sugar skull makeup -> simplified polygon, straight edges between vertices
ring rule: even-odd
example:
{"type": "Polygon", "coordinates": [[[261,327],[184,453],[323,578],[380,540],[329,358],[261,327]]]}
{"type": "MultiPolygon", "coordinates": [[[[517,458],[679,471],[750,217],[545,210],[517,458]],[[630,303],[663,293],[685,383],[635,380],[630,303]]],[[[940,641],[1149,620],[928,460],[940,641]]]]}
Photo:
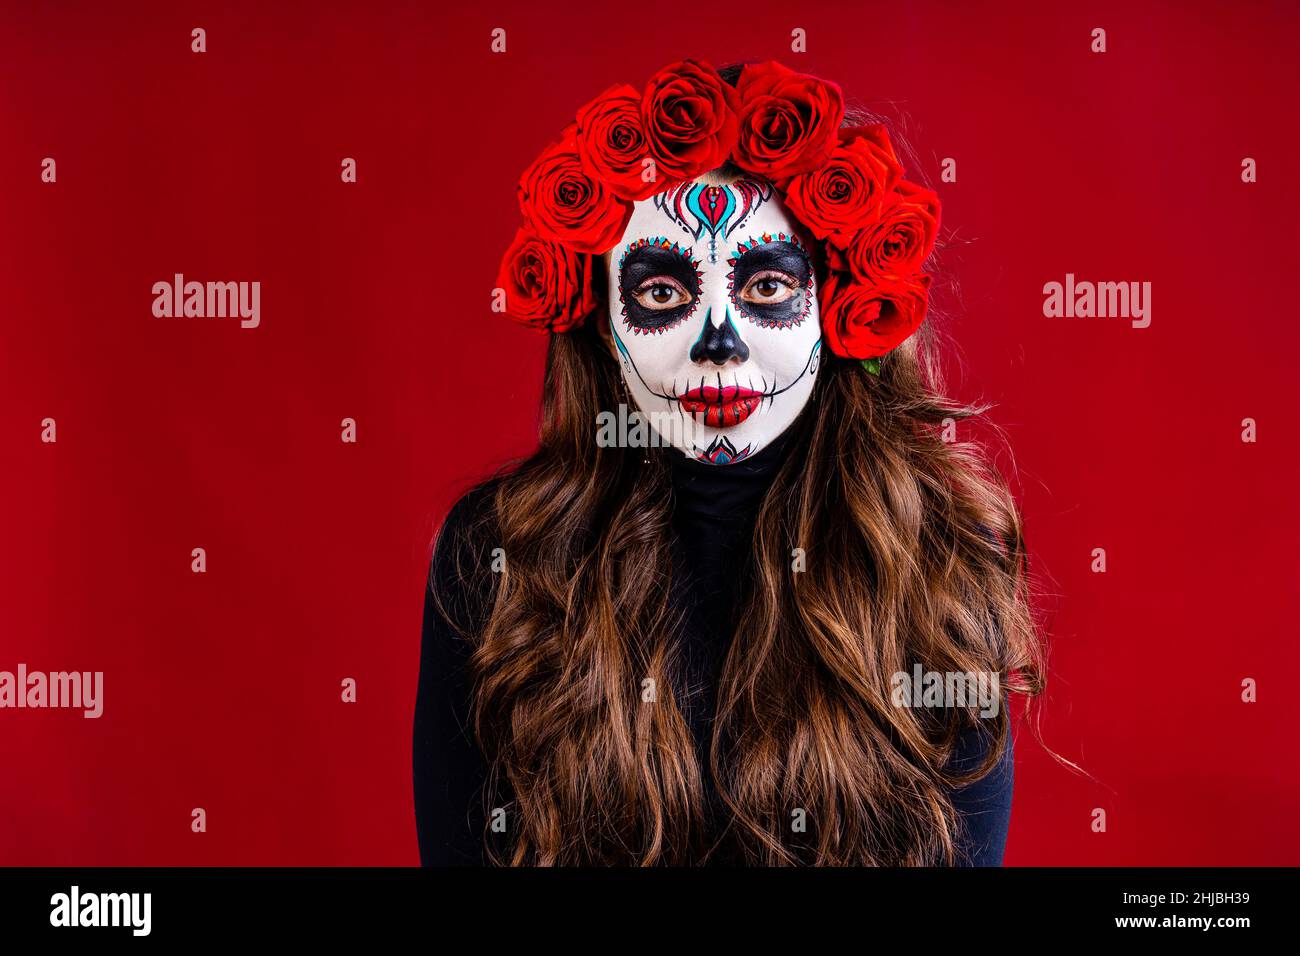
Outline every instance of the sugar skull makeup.
{"type": "Polygon", "coordinates": [[[812,262],[796,222],[767,182],[741,177],[722,186],[691,180],[636,204],[621,242],[612,250],[609,263],[610,325],[625,381],[638,406],[665,444],[671,443],[693,458],[716,464],[731,464],[755,454],[792,424],[811,394],[821,347],[820,323],[812,262]]]}

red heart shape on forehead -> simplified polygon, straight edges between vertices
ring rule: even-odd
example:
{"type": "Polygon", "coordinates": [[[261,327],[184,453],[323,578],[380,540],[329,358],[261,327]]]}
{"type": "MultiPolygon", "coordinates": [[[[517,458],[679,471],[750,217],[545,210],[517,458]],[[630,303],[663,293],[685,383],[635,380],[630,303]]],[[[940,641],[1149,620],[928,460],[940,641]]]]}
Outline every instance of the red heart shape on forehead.
{"type": "Polygon", "coordinates": [[[707,186],[700,198],[700,208],[709,224],[716,229],[721,222],[727,210],[729,197],[719,186],[707,186]]]}

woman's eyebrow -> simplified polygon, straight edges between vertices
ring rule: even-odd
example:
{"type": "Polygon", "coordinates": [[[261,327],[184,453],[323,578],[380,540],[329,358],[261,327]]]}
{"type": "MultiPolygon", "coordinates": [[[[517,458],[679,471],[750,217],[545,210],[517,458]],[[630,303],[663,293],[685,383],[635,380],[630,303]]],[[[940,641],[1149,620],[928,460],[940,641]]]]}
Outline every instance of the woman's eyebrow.
{"type": "Polygon", "coordinates": [[[656,274],[667,273],[678,278],[684,277],[688,282],[694,282],[698,275],[696,262],[690,256],[691,249],[682,249],[676,244],[665,246],[641,240],[629,245],[620,263],[620,275],[624,283],[639,282],[656,274]]]}
{"type": "Polygon", "coordinates": [[[803,272],[810,268],[810,262],[806,253],[798,246],[789,242],[776,240],[753,246],[739,248],[729,264],[748,270],[768,268],[795,273],[803,272]]]}

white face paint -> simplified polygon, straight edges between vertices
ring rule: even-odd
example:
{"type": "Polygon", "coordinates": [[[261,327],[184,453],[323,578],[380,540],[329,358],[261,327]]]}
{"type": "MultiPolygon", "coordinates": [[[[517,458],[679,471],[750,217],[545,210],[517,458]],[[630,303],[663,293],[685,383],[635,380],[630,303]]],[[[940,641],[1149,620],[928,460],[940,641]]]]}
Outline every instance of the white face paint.
{"type": "Polygon", "coordinates": [[[821,343],[819,314],[809,245],[777,194],[762,180],[741,178],[721,186],[699,180],[681,184],[636,204],[623,238],[609,255],[610,324],[624,378],[639,408],[664,442],[696,459],[726,465],[754,455],[788,428],[806,404],[817,372],[821,343]]]}

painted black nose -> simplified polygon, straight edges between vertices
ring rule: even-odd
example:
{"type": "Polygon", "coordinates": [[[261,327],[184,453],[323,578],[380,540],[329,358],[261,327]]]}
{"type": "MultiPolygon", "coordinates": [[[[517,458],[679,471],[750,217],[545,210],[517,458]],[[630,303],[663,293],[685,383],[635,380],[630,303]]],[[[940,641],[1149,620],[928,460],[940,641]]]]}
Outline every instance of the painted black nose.
{"type": "Polygon", "coordinates": [[[711,306],[706,314],[703,330],[690,349],[690,359],[694,362],[700,362],[706,359],[721,367],[734,357],[743,362],[749,358],[749,351],[732,322],[729,309],[725,310],[723,323],[719,326],[714,326],[711,320],[711,306]]]}

